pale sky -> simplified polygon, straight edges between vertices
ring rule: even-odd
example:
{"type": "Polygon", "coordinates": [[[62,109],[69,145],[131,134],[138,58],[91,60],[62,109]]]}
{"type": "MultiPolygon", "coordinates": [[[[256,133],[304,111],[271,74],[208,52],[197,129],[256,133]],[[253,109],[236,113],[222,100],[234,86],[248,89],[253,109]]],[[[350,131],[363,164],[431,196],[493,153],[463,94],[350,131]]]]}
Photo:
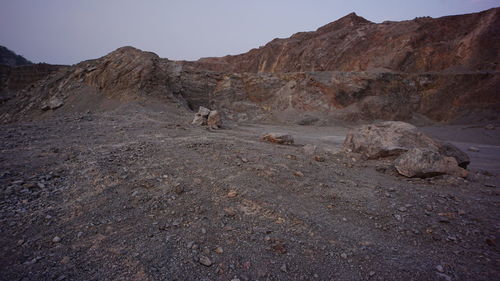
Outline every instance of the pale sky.
{"type": "Polygon", "coordinates": [[[380,22],[387,20],[406,20],[421,16],[435,17],[476,12],[500,6],[500,0],[308,0],[129,0],[0,0],[0,44],[24,56],[34,62],[45,62],[55,64],[73,64],[81,61],[100,57],[122,46],[130,45],[146,51],[152,51],[162,57],[177,60],[193,60],[203,57],[238,54],[263,45],[275,38],[286,38],[299,31],[311,31],[317,28],[353,12],[371,21],[380,22]]]}

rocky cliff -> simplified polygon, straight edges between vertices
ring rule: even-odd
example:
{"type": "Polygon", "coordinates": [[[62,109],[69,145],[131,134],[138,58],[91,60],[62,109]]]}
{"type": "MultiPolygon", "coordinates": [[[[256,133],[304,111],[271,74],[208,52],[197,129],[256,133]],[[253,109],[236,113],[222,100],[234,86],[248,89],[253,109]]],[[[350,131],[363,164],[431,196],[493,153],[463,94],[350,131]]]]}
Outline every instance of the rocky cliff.
{"type": "Polygon", "coordinates": [[[444,17],[435,19],[430,17],[418,18],[410,21],[374,23],[352,13],[313,32],[301,32],[285,39],[275,39],[264,46],[240,55],[217,58],[207,58],[194,62],[185,62],[186,65],[204,69],[228,72],[270,72],[274,73],[285,72],[316,71],[364,71],[378,68],[405,73],[443,71],[479,71],[500,70],[500,8],[495,8],[479,13],[444,17]]]}
{"type": "Polygon", "coordinates": [[[498,89],[500,85],[499,58],[499,9],[492,9],[481,13],[435,19],[423,18],[410,21],[375,24],[353,14],[320,28],[316,32],[298,33],[288,39],[277,39],[263,47],[242,55],[205,59],[195,62],[178,62],[160,58],[155,54],[130,47],[123,47],[99,59],[85,61],[73,66],[60,68],[26,88],[12,78],[18,76],[9,74],[9,87],[22,90],[0,108],[0,118],[5,122],[47,114],[47,104],[57,105],[57,112],[114,108],[124,103],[137,102],[176,105],[170,109],[180,113],[203,106],[219,110],[225,117],[236,121],[253,120],[264,120],[284,122],[301,122],[312,115],[323,124],[339,119],[351,122],[360,122],[376,120],[433,121],[450,121],[459,118],[471,119],[497,118],[500,111],[500,99],[498,89]]]}

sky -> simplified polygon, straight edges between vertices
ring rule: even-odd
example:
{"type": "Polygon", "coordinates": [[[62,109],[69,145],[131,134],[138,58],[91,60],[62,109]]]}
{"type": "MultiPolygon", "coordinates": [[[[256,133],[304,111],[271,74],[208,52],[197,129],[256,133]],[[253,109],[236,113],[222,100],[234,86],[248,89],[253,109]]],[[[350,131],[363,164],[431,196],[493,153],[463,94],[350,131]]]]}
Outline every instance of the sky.
{"type": "Polygon", "coordinates": [[[408,20],[421,16],[439,17],[443,16],[476,12],[500,6],[500,0],[307,0],[121,0],[0,0],[0,44],[24,56],[34,62],[44,62],[54,64],[74,64],[84,60],[100,57],[122,46],[133,46],[142,50],[155,52],[161,57],[176,60],[195,60],[201,57],[220,56],[243,53],[263,45],[275,38],[286,38],[299,31],[311,31],[353,12],[373,22],[408,20]]]}

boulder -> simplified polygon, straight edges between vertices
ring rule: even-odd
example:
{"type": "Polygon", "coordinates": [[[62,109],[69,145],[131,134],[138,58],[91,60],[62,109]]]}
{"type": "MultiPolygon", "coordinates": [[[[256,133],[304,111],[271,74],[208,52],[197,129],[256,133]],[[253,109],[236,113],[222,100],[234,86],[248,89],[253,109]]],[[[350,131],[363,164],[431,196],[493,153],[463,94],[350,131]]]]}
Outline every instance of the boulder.
{"type": "Polygon", "coordinates": [[[394,163],[395,167],[399,174],[408,177],[418,177],[423,178],[446,174],[458,177],[467,177],[468,172],[464,169],[458,166],[458,162],[452,157],[445,156],[434,150],[422,148],[412,148],[398,157],[394,163]]]}
{"type": "Polygon", "coordinates": [[[465,169],[470,163],[470,159],[468,155],[464,152],[454,145],[450,143],[442,143],[439,148],[439,152],[444,156],[451,157],[455,158],[459,166],[465,169]]]}
{"type": "Polygon", "coordinates": [[[210,111],[210,112],[207,118],[207,124],[209,128],[213,129],[217,129],[222,127],[222,119],[220,114],[218,111],[214,110],[215,111],[210,111]]]}
{"type": "Polygon", "coordinates": [[[293,144],[294,142],[294,140],[292,136],[288,134],[278,133],[266,133],[268,134],[264,134],[261,138],[261,140],[274,143],[281,144],[293,144]]]}
{"type": "Polygon", "coordinates": [[[416,127],[408,123],[396,121],[388,121],[362,126],[353,130],[348,133],[344,142],[344,150],[359,153],[369,159],[374,159],[391,156],[397,156],[413,148],[424,148],[436,151],[439,149],[439,144],[428,136],[418,131],[416,127]]]}
{"type": "Polygon", "coordinates": [[[208,109],[204,107],[200,106],[198,112],[196,113],[194,118],[192,122],[193,125],[203,126],[208,124],[207,123],[208,117],[211,111],[208,109]]]}

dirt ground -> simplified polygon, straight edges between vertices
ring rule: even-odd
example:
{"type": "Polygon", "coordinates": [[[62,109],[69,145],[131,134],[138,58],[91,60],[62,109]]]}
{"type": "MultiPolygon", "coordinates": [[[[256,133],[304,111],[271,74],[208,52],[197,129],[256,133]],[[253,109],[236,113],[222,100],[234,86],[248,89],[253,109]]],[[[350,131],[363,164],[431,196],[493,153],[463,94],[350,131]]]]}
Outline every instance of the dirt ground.
{"type": "Polygon", "coordinates": [[[472,146],[478,147],[478,152],[467,152],[473,160],[467,180],[442,176],[430,179],[408,179],[396,174],[388,161],[365,161],[356,155],[347,155],[339,151],[348,127],[283,126],[260,124],[228,124],[224,130],[211,131],[190,125],[190,116],[177,117],[158,110],[152,111],[137,106],[106,113],[56,116],[40,121],[1,125],[0,134],[0,225],[1,233],[0,280],[383,280],[500,280],[499,227],[500,129],[487,131],[483,127],[452,126],[428,127],[423,130],[440,139],[452,141],[465,150],[472,146]],[[296,145],[279,145],[262,142],[258,139],[264,132],[289,132],[295,137],[296,145]],[[318,145],[319,152],[309,154],[303,149],[306,144],[318,145]]]}

